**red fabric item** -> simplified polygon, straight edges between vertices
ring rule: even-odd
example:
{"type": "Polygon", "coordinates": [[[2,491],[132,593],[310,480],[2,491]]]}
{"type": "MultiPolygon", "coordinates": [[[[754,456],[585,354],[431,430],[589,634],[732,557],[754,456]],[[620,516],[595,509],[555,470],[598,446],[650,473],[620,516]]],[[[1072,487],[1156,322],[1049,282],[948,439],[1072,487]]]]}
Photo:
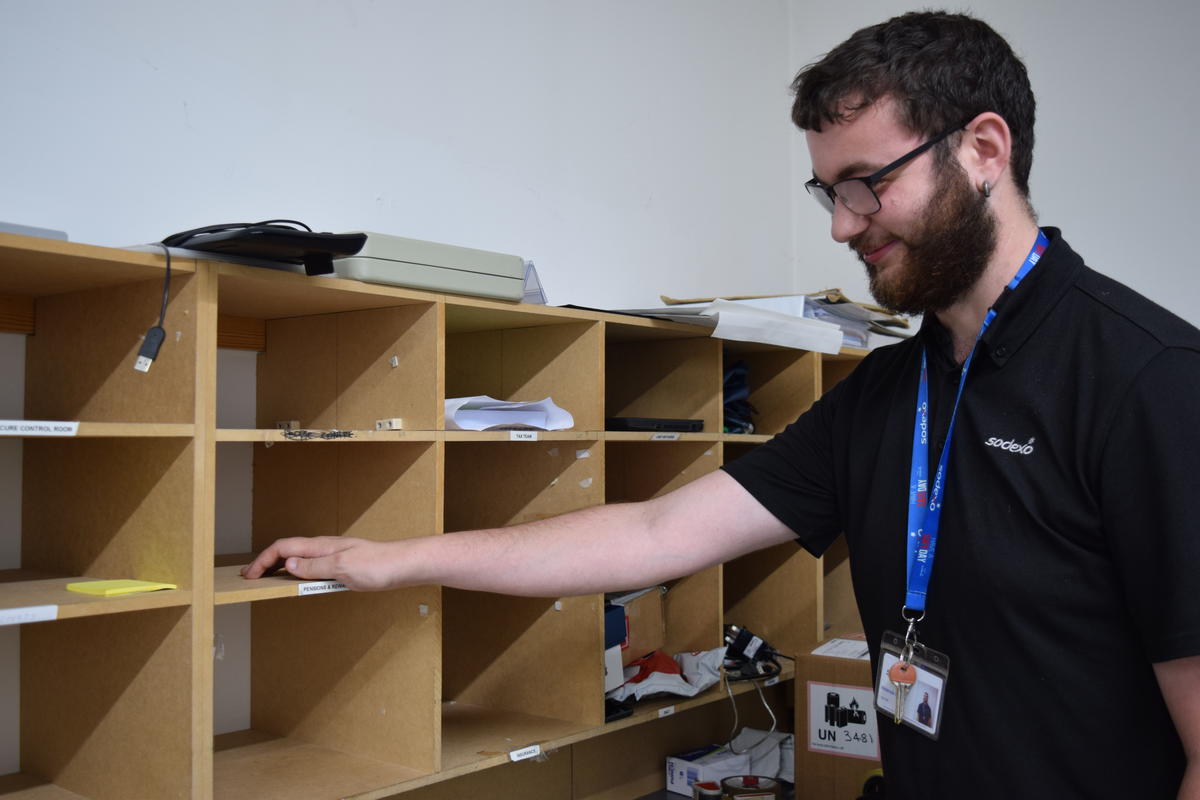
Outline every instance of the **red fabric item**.
{"type": "Polygon", "coordinates": [[[633,678],[629,679],[626,683],[638,683],[644,680],[653,673],[676,674],[681,674],[681,669],[675,660],[661,650],[656,650],[630,663],[629,667],[638,667],[639,671],[633,678]]]}

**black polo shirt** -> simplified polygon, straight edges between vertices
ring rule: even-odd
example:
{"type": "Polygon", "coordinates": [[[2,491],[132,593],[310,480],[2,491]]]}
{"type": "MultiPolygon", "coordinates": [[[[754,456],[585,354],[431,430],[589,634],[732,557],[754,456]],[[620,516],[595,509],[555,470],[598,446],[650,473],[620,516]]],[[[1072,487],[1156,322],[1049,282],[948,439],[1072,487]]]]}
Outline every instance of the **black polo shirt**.
{"type": "MultiPolygon", "coordinates": [[[[1151,663],[1200,653],[1200,468],[1200,332],[1134,292],[1086,267],[1055,229],[1045,229],[1052,242],[1040,263],[1017,288],[997,302],[997,317],[980,343],[967,379],[952,443],[941,528],[920,640],[950,657],[939,741],[879,718],[889,798],[1173,798],[1184,768],[1184,754],[1156,683],[1151,663]]],[[[959,377],[946,330],[930,314],[915,338],[870,353],[856,370],[775,439],[724,468],[793,531],[804,548],[819,555],[840,532],[847,537],[856,596],[875,665],[883,630],[903,631],[907,495],[921,348],[928,348],[933,431],[931,460],[937,462],[959,377]]]]}

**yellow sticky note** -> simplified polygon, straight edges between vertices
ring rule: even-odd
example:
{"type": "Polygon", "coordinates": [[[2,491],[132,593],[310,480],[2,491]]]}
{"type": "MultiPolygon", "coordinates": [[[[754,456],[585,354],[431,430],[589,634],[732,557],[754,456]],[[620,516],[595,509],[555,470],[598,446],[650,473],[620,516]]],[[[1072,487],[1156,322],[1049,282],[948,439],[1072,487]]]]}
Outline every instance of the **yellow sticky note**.
{"type": "Polygon", "coordinates": [[[136,580],[123,579],[121,580],[105,580],[78,582],[66,585],[67,590],[80,593],[102,596],[113,596],[177,588],[175,584],[136,580]]]}

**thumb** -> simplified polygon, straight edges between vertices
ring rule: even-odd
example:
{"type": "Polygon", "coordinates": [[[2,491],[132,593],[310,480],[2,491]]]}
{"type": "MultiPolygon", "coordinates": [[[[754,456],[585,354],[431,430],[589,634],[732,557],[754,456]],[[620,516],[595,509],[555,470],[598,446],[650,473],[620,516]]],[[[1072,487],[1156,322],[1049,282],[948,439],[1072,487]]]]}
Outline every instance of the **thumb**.
{"type": "Polygon", "coordinates": [[[314,580],[332,579],[334,570],[333,557],[304,558],[295,556],[287,558],[284,569],[295,577],[314,580]]]}

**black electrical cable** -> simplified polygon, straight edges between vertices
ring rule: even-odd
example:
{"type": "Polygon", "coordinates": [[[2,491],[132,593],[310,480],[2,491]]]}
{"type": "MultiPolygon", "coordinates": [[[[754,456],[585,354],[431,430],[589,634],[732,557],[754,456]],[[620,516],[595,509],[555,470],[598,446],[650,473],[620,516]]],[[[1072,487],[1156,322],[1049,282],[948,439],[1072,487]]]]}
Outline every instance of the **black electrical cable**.
{"type": "Polygon", "coordinates": [[[147,330],[137,356],[134,367],[137,371],[148,372],[152,364],[157,357],[162,344],[165,339],[165,331],[164,327],[166,310],[169,302],[171,271],[171,254],[167,245],[160,243],[164,253],[166,262],[160,311],[157,323],[147,330]]]}

